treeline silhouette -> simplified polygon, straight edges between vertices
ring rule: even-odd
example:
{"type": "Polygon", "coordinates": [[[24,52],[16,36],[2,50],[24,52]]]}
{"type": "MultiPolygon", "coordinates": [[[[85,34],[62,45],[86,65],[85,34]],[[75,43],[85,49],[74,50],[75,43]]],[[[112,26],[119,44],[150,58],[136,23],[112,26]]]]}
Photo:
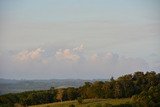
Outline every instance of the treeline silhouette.
{"type": "Polygon", "coordinates": [[[48,103],[56,102],[61,101],[73,100],[81,98],[82,99],[90,99],[95,98],[95,99],[120,98],[131,98],[132,104],[133,106],[138,107],[160,107],[160,73],[157,73],[153,71],[144,73],[139,71],[132,74],[128,74],[120,77],[115,80],[114,80],[113,76],[109,81],[101,82],[103,81],[97,81],[93,83],[89,82],[84,82],[86,83],[82,86],[78,88],[71,87],[65,88],[56,89],[53,87],[50,88],[50,90],[32,91],[25,92],[19,93],[12,93],[0,96],[0,106],[8,107],[8,106],[12,107],[16,104],[20,104],[25,106],[32,105],[48,103]]]}

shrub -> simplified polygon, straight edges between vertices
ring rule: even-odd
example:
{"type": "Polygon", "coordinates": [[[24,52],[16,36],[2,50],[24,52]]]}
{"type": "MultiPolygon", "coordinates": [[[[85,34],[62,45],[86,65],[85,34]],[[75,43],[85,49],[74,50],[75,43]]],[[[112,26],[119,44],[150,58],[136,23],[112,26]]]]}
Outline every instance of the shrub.
{"type": "Polygon", "coordinates": [[[79,104],[82,104],[83,102],[83,98],[82,97],[78,97],[77,100],[79,104]]]}
{"type": "Polygon", "coordinates": [[[156,103],[155,107],[160,107],[160,102],[159,102],[157,103],[156,103]]]}
{"type": "Polygon", "coordinates": [[[95,107],[101,107],[103,106],[99,103],[97,103],[95,107]]]}
{"type": "Polygon", "coordinates": [[[16,103],[15,102],[14,107],[27,107],[18,103],[16,103]]]}
{"type": "Polygon", "coordinates": [[[69,107],[76,107],[74,106],[76,105],[73,104],[69,105],[69,107]]]}
{"type": "Polygon", "coordinates": [[[112,104],[105,103],[103,106],[104,107],[112,107],[112,104]]]}
{"type": "MultiPolygon", "coordinates": [[[[120,104],[120,105],[114,105],[113,107],[132,107],[132,105],[131,104],[120,104]]],[[[137,105],[135,107],[145,107],[145,106],[139,106],[139,105],[137,105]]],[[[134,107],[134,106],[133,107],[134,107]]]]}

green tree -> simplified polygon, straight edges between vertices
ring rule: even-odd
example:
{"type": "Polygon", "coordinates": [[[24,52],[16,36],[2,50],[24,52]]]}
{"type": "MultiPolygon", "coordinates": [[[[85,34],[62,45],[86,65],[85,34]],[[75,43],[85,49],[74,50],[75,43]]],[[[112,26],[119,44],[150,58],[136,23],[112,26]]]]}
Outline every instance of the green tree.
{"type": "Polygon", "coordinates": [[[67,88],[67,96],[69,100],[73,100],[76,99],[77,95],[77,90],[75,88],[71,87],[67,88]]]}
{"type": "Polygon", "coordinates": [[[122,98],[123,94],[123,88],[120,82],[116,81],[114,88],[114,97],[117,98],[122,98]]]}
{"type": "Polygon", "coordinates": [[[113,96],[113,86],[112,82],[105,82],[105,83],[102,88],[102,89],[104,93],[104,98],[113,98],[114,94],[113,96]]]}
{"type": "Polygon", "coordinates": [[[77,100],[79,104],[82,104],[83,102],[83,98],[82,97],[78,97],[77,100]]]}
{"type": "Polygon", "coordinates": [[[61,88],[57,90],[56,100],[57,98],[57,100],[62,102],[63,101],[64,89],[61,88]]]}

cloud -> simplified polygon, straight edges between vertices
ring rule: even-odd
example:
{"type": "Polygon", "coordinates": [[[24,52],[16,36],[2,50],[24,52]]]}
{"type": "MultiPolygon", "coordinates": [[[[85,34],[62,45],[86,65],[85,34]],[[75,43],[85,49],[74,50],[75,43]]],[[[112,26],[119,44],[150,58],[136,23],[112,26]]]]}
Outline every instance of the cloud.
{"type": "Polygon", "coordinates": [[[40,57],[44,51],[45,50],[40,49],[42,48],[38,48],[36,49],[31,51],[27,50],[19,52],[15,57],[16,60],[21,61],[35,60],[39,58],[40,58],[40,57]]]}
{"type": "Polygon", "coordinates": [[[84,49],[84,45],[82,43],[79,47],[73,48],[73,51],[77,51],[80,52],[84,49]]]}
{"type": "Polygon", "coordinates": [[[84,45],[82,44],[79,46],[74,48],[66,49],[60,49],[57,51],[56,51],[55,55],[56,59],[63,61],[66,61],[75,62],[79,61],[83,59],[82,56],[84,55],[81,55],[85,53],[83,53],[84,45]]]}
{"type": "Polygon", "coordinates": [[[91,55],[90,60],[94,63],[98,62],[98,55],[95,53],[91,55]]]}
{"type": "Polygon", "coordinates": [[[83,78],[87,79],[102,78],[109,78],[112,76],[116,77],[120,75],[131,73],[141,70],[142,71],[147,71],[154,70],[158,72],[159,72],[159,66],[160,64],[158,58],[156,63],[152,62],[148,63],[146,60],[139,58],[130,57],[126,56],[122,56],[116,53],[110,52],[95,52],[91,54],[90,52],[83,51],[84,47],[83,45],[78,46],[80,47],[73,48],[55,47],[57,48],[52,47],[51,49],[47,47],[32,49],[34,50],[26,50],[18,52],[19,51],[11,51],[7,53],[2,53],[0,56],[0,65],[1,75],[7,78],[8,76],[13,77],[13,75],[16,79],[17,77],[24,78],[83,78]],[[24,63],[18,63],[20,62],[26,62],[24,63]],[[28,75],[28,77],[25,76],[28,75]]]}
{"type": "Polygon", "coordinates": [[[129,73],[140,70],[144,71],[149,70],[149,66],[147,62],[144,60],[140,58],[132,58],[124,56],[119,56],[118,54],[110,52],[105,52],[107,53],[101,53],[99,54],[95,53],[90,56],[88,64],[89,63],[91,63],[92,68],[95,68],[91,71],[98,70],[94,72],[100,71],[98,72],[101,73],[105,75],[105,74],[120,75],[127,73],[129,73]]]}
{"type": "Polygon", "coordinates": [[[55,57],[59,60],[64,60],[76,62],[77,61],[81,58],[80,57],[79,55],[72,53],[74,52],[69,49],[63,49],[65,50],[60,49],[56,52],[55,57]]]}
{"type": "Polygon", "coordinates": [[[90,58],[91,62],[96,63],[109,63],[113,64],[113,63],[118,61],[119,57],[118,54],[113,53],[109,52],[107,52],[105,53],[99,54],[95,53],[90,56],[90,58]]]}

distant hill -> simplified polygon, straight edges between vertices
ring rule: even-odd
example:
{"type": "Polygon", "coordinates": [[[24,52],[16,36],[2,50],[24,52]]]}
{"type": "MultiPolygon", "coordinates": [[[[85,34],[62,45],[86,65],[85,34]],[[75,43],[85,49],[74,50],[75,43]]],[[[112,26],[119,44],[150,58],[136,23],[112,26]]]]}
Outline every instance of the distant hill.
{"type": "Polygon", "coordinates": [[[106,81],[108,79],[97,79],[91,80],[75,79],[58,79],[42,80],[20,80],[10,79],[6,79],[0,78],[0,95],[8,93],[16,93],[25,91],[38,90],[46,90],[51,88],[49,87],[56,87],[54,88],[65,87],[78,87],[84,85],[85,82],[93,82],[98,80],[102,81],[106,81]]]}

